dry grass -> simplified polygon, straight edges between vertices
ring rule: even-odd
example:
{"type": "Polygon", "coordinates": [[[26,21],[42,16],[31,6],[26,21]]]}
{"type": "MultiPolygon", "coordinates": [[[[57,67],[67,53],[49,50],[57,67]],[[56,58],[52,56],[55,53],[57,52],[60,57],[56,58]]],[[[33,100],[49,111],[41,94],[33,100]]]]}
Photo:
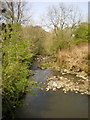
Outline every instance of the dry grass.
{"type": "Polygon", "coordinates": [[[69,69],[70,70],[79,71],[83,71],[88,72],[88,44],[80,44],[80,45],[72,47],[71,50],[67,50],[59,51],[57,55],[57,61],[60,66],[60,67],[69,69]]]}

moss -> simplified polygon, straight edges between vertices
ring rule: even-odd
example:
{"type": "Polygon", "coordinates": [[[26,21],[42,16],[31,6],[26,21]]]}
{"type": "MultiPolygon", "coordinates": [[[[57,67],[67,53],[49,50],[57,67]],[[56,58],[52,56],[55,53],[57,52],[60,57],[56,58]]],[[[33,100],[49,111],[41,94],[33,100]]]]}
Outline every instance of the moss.
{"type": "Polygon", "coordinates": [[[44,68],[45,69],[52,66],[50,63],[43,63],[39,65],[40,68],[44,68]]]}

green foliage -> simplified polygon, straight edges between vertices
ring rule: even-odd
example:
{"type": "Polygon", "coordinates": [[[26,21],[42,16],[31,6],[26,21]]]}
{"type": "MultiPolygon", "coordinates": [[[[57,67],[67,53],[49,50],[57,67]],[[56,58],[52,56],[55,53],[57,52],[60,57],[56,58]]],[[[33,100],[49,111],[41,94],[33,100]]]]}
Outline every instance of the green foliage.
{"type": "Polygon", "coordinates": [[[33,27],[35,26],[27,26],[29,27],[25,27],[23,30],[23,32],[24,38],[29,40],[30,38],[32,41],[32,48],[34,53],[37,54],[42,54],[40,55],[45,54],[44,43],[44,42],[46,39],[46,37],[48,33],[41,28],[42,27],[37,26],[33,27]]]}
{"type": "Polygon", "coordinates": [[[74,45],[76,45],[82,43],[87,43],[89,38],[88,33],[88,24],[86,23],[81,23],[76,29],[75,31],[71,31],[73,30],[69,27],[70,28],[66,28],[62,30],[58,29],[58,30],[52,32],[49,38],[46,39],[47,51],[49,51],[48,53],[52,55],[54,54],[54,55],[58,53],[58,51],[64,50],[65,49],[69,49],[74,45]]]}
{"type": "Polygon", "coordinates": [[[53,54],[55,54],[60,50],[66,49],[69,48],[71,43],[72,39],[69,33],[65,30],[58,30],[56,34],[53,38],[53,43],[51,47],[51,50],[53,54]]]}
{"type": "Polygon", "coordinates": [[[79,44],[83,42],[88,42],[88,24],[86,23],[81,23],[80,26],[79,25],[75,32],[74,34],[75,34],[74,44],[79,44]]]}
{"type": "Polygon", "coordinates": [[[19,105],[20,101],[19,100],[26,91],[26,87],[29,85],[32,85],[32,83],[29,84],[27,77],[29,74],[29,68],[28,64],[30,63],[33,56],[32,51],[30,47],[31,43],[30,44],[30,40],[24,40],[22,33],[22,29],[21,25],[17,24],[19,25],[15,24],[17,25],[12,25],[12,27],[13,31],[11,33],[9,32],[9,28],[7,28],[7,33],[3,34],[3,37],[6,37],[6,40],[3,40],[2,44],[3,48],[3,74],[2,72],[3,80],[3,89],[2,94],[4,101],[3,101],[6,108],[6,111],[3,112],[9,111],[14,106],[15,106],[19,105]],[[9,34],[12,34],[10,39],[9,34]]]}
{"type": "Polygon", "coordinates": [[[42,68],[46,69],[50,67],[54,66],[54,63],[49,63],[51,64],[47,63],[43,63],[38,66],[41,68],[42,68]]]}

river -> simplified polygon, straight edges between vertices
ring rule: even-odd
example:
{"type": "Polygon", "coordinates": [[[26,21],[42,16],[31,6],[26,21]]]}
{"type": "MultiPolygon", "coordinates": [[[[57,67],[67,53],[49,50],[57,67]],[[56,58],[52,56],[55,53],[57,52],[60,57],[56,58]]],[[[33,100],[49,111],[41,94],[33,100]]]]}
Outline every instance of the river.
{"type": "MultiPolygon", "coordinates": [[[[35,93],[37,93],[37,95],[29,94],[27,94],[23,100],[23,106],[20,107],[16,109],[15,118],[88,118],[88,96],[86,95],[76,94],[72,92],[67,92],[69,93],[64,94],[62,90],[52,91],[48,91],[37,89],[36,89],[35,93]]],[[[53,71],[52,71],[49,69],[42,70],[39,68],[38,67],[38,63],[36,62],[34,62],[32,68],[35,72],[35,75],[34,75],[28,79],[33,80],[33,79],[37,82],[42,82],[42,84],[43,86],[46,80],[49,76],[53,75],[53,71]]]]}

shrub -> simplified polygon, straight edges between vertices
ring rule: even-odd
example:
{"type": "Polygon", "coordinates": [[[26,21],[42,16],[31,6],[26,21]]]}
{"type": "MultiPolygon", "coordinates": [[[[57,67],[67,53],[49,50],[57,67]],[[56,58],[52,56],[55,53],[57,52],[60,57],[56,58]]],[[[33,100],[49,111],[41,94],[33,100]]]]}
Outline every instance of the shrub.
{"type": "Polygon", "coordinates": [[[60,51],[57,55],[57,58],[58,64],[60,67],[61,68],[65,68],[71,70],[77,71],[81,70],[79,71],[83,71],[87,73],[88,73],[88,45],[86,44],[82,44],[78,46],[75,46],[70,50],[67,51],[67,50],[60,51]]]}
{"type": "Polygon", "coordinates": [[[72,38],[68,32],[66,31],[68,30],[58,30],[56,35],[54,35],[53,40],[53,45],[52,43],[51,49],[54,54],[58,52],[60,49],[60,51],[64,49],[70,48],[71,43],[72,39],[72,38]]]}
{"type": "Polygon", "coordinates": [[[79,44],[84,42],[88,42],[88,24],[86,23],[81,23],[80,26],[79,25],[75,32],[74,35],[75,33],[74,44],[79,44]]]}
{"type": "Polygon", "coordinates": [[[27,85],[28,87],[29,82],[27,78],[27,77],[29,74],[29,68],[28,64],[29,64],[32,57],[33,56],[32,51],[30,47],[30,40],[28,41],[27,39],[27,41],[23,39],[22,30],[22,26],[18,24],[19,25],[15,24],[17,25],[12,25],[12,27],[13,31],[11,33],[9,32],[9,28],[7,28],[7,32],[5,34],[3,31],[3,37],[7,37],[5,38],[7,39],[2,41],[3,51],[3,70],[2,77],[3,81],[2,82],[3,88],[2,93],[3,101],[3,105],[5,108],[3,107],[3,113],[10,112],[12,111],[13,106],[18,106],[20,103],[20,97],[25,93],[26,89],[27,85]],[[11,37],[8,37],[9,34],[12,34],[11,35],[11,37]]]}

